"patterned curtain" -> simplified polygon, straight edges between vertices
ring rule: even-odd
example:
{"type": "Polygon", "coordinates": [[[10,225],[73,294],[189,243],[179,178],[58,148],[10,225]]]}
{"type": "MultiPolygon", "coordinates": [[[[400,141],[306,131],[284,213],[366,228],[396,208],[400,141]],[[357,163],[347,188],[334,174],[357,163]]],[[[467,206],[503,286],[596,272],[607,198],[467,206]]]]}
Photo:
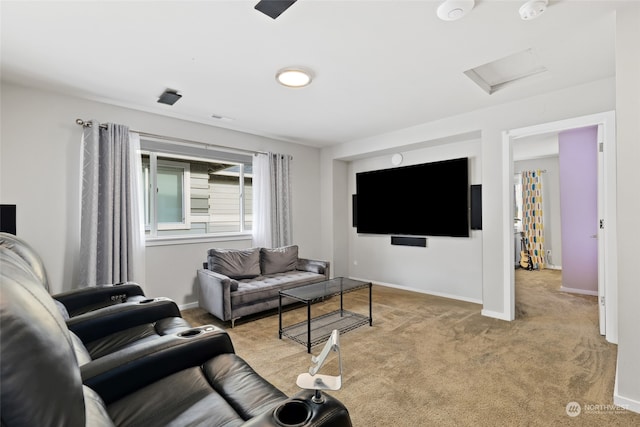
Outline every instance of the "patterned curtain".
{"type": "Polygon", "coordinates": [[[525,240],[526,247],[531,257],[534,269],[541,269],[545,268],[544,248],[544,237],[542,187],[542,182],[539,169],[534,171],[522,171],[522,179],[523,213],[522,228],[525,240]]]}
{"type": "Polygon", "coordinates": [[[292,232],[291,191],[290,176],[292,156],[273,153],[259,153],[254,158],[253,167],[253,244],[257,247],[279,247],[289,245],[293,243],[292,232]]]}
{"type": "Polygon", "coordinates": [[[82,140],[82,180],[80,250],[80,286],[92,286],[102,284],[112,284],[130,281],[144,283],[144,230],[142,221],[140,187],[141,162],[139,148],[139,135],[130,133],[127,126],[112,124],[103,125],[93,120],[85,125],[82,140]]]}

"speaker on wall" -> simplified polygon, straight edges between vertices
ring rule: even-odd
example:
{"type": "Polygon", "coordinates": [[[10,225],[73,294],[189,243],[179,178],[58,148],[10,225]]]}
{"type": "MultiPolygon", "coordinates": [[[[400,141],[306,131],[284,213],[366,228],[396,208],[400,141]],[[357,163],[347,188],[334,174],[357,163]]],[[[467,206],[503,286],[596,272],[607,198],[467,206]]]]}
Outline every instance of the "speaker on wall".
{"type": "Polygon", "coordinates": [[[352,198],[352,227],[357,227],[357,195],[353,193],[352,198]]]}
{"type": "Polygon", "coordinates": [[[16,205],[0,204],[0,231],[16,235],[16,205]]]}
{"type": "Polygon", "coordinates": [[[482,185],[471,185],[471,230],[482,230],[482,185]]]}
{"type": "Polygon", "coordinates": [[[391,245],[407,246],[422,247],[426,247],[426,238],[422,237],[413,237],[395,236],[391,236],[391,245]]]}

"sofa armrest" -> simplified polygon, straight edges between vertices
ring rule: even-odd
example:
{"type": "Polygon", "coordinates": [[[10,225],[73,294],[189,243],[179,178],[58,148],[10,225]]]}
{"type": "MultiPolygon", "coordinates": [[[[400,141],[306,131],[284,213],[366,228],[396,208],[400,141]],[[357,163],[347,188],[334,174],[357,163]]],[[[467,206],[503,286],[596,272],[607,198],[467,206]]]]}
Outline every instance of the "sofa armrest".
{"type": "Polygon", "coordinates": [[[330,262],[328,261],[316,260],[301,258],[298,259],[297,269],[303,271],[308,271],[320,274],[324,274],[326,280],[330,280],[330,262]]]}
{"type": "Polygon", "coordinates": [[[200,269],[197,271],[199,286],[199,306],[203,308],[218,318],[224,321],[232,320],[231,299],[231,292],[232,284],[237,284],[237,282],[229,277],[212,271],[207,269],[200,269]]]}
{"type": "Polygon", "coordinates": [[[73,317],[66,322],[69,329],[73,332],[85,343],[89,342],[116,332],[146,323],[153,323],[161,319],[171,317],[181,317],[180,310],[172,300],[165,298],[155,298],[137,302],[123,303],[83,314],[73,317]]]}
{"type": "Polygon", "coordinates": [[[144,293],[140,285],[131,282],[114,285],[102,285],[83,288],[52,295],[52,297],[63,304],[71,315],[81,310],[85,307],[100,304],[104,302],[121,302],[132,296],[144,296],[144,293]]]}
{"type": "Polygon", "coordinates": [[[234,349],[230,338],[224,330],[212,325],[204,325],[174,334],[161,337],[151,343],[133,346],[111,354],[107,355],[81,366],[81,372],[83,383],[98,393],[104,401],[108,404],[149,384],[174,373],[192,367],[199,366],[215,356],[226,353],[234,353],[234,349]]]}

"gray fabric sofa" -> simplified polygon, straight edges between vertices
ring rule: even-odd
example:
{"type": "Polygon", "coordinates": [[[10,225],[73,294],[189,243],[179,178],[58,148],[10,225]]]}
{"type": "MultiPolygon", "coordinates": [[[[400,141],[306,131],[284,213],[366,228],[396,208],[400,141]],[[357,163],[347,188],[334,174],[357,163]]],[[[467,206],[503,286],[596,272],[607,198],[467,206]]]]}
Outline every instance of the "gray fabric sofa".
{"type": "MultiPolygon", "coordinates": [[[[278,307],[279,291],[303,285],[329,280],[330,276],[330,265],[328,261],[311,260],[298,257],[298,246],[293,245],[279,248],[221,249],[208,249],[207,262],[203,263],[203,268],[197,271],[199,286],[199,306],[223,321],[230,321],[233,328],[235,320],[247,315],[257,313],[278,307]]],[[[287,300],[282,303],[291,303],[295,301],[287,300]]]]}

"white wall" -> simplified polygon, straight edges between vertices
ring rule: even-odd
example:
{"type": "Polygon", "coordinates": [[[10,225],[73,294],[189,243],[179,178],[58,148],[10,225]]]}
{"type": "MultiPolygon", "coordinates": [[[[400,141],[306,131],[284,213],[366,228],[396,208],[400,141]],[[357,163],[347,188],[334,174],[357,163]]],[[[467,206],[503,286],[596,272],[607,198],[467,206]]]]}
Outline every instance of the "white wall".
{"type": "MultiPolygon", "coordinates": [[[[2,83],[1,89],[0,190],[0,203],[17,204],[17,234],[30,243],[42,256],[50,277],[52,292],[56,293],[75,287],[79,241],[79,195],[80,189],[79,158],[82,129],[75,122],[76,118],[88,119],[125,124],[134,130],[257,151],[272,151],[293,155],[293,235],[303,257],[322,258],[320,227],[320,151],[314,148],[270,139],[91,101],[83,100],[49,92],[2,83]]],[[[180,305],[196,302],[194,283],[197,269],[206,257],[206,249],[210,247],[244,247],[252,245],[250,241],[218,241],[198,244],[147,247],[146,284],[147,295],[170,297],[180,305]]]]}
{"type": "Polygon", "coordinates": [[[640,212],[640,192],[638,184],[638,166],[640,162],[640,78],[640,3],[630,2],[626,6],[618,11],[616,24],[616,103],[617,125],[617,191],[618,209],[617,213],[618,235],[618,369],[614,403],[628,406],[636,412],[640,412],[640,334],[637,329],[640,324],[640,280],[637,267],[637,248],[640,241],[640,229],[638,225],[638,212],[640,212]]]}
{"type": "MultiPolygon", "coordinates": [[[[512,239],[512,230],[505,230],[501,210],[503,199],[510,197],[511,178],[503,176],[502,131],[607,111],[615,109],[615,80],[610,78],[510,103],[415,126],[395,132],[355,141],[324,149],[322,157],[322,176],[332,176],[334,159],[352,161],[360,159],[436,145],[449,141],[459,142],[469,135],[480,135],[481,182],[483,189],[482,270],[482,313],[503,319],[508,302],[504,295],[505,283],[509,278],[503,276],[506,262],[513,262],[503,258],[503,246],[512,239]]],[[[392,271],[397,264],[403,262],[404,253],[399,252],[377,257],[383,265],[378,268],[392,271]]],[[[402,279],[409,288],[421,289],[423,281],[419,274],[402,279]]],[[[365,258],[359,248],[350,248],[348,263],[365,258]]],[[[323,180],[323,197],[330,197],[336,203],[331,193],[333,183],[323,180]]],[[[323,226],[331,226],[339,221],[323,219],[323,226]]],[[[323,237],[333,235],[334,229],[323,230],[323,237]]],[[[449,258],[444,265],[453,265],[456,261],[449,258]]],[[[334,253],[343,250],[334,246],[334,253]]],[[[380,278],[366,275],[376,281],[380,278]]],[[[324,241],[323,247],[332,245],[324,241]]],[[[342,202],[348,203],[346,196],[342,202]]]]}
{"type": "MultiPolygon", "coordinates": [[[[421,292],[480,303],[482,299],[482,231],[472,231],[469,238],[461,238],[433,236],[427,237],[427,247],[392,246],[388,235],[359,235],[354,227],[349,227],[349,276],[365,279],[390,286],[411,289],[421,292]]],[[[475,140],[446,144],[402,152],[404,160],[401,166],[405,166],[463,157],[469,158],[469,184],[477,184],[481,182],[481,161],[480,140],[475,140]]],[[[356,192],[355,174],[359,172],[391,168],[391,154],[352,161],[349,170],[349,197],[356,192]]],[[[438,186],[438,182],[421,184],[425,186],[438,186]]],[[[419,198],[420,188],[416,188],[416,194],[419,198]]]]}

